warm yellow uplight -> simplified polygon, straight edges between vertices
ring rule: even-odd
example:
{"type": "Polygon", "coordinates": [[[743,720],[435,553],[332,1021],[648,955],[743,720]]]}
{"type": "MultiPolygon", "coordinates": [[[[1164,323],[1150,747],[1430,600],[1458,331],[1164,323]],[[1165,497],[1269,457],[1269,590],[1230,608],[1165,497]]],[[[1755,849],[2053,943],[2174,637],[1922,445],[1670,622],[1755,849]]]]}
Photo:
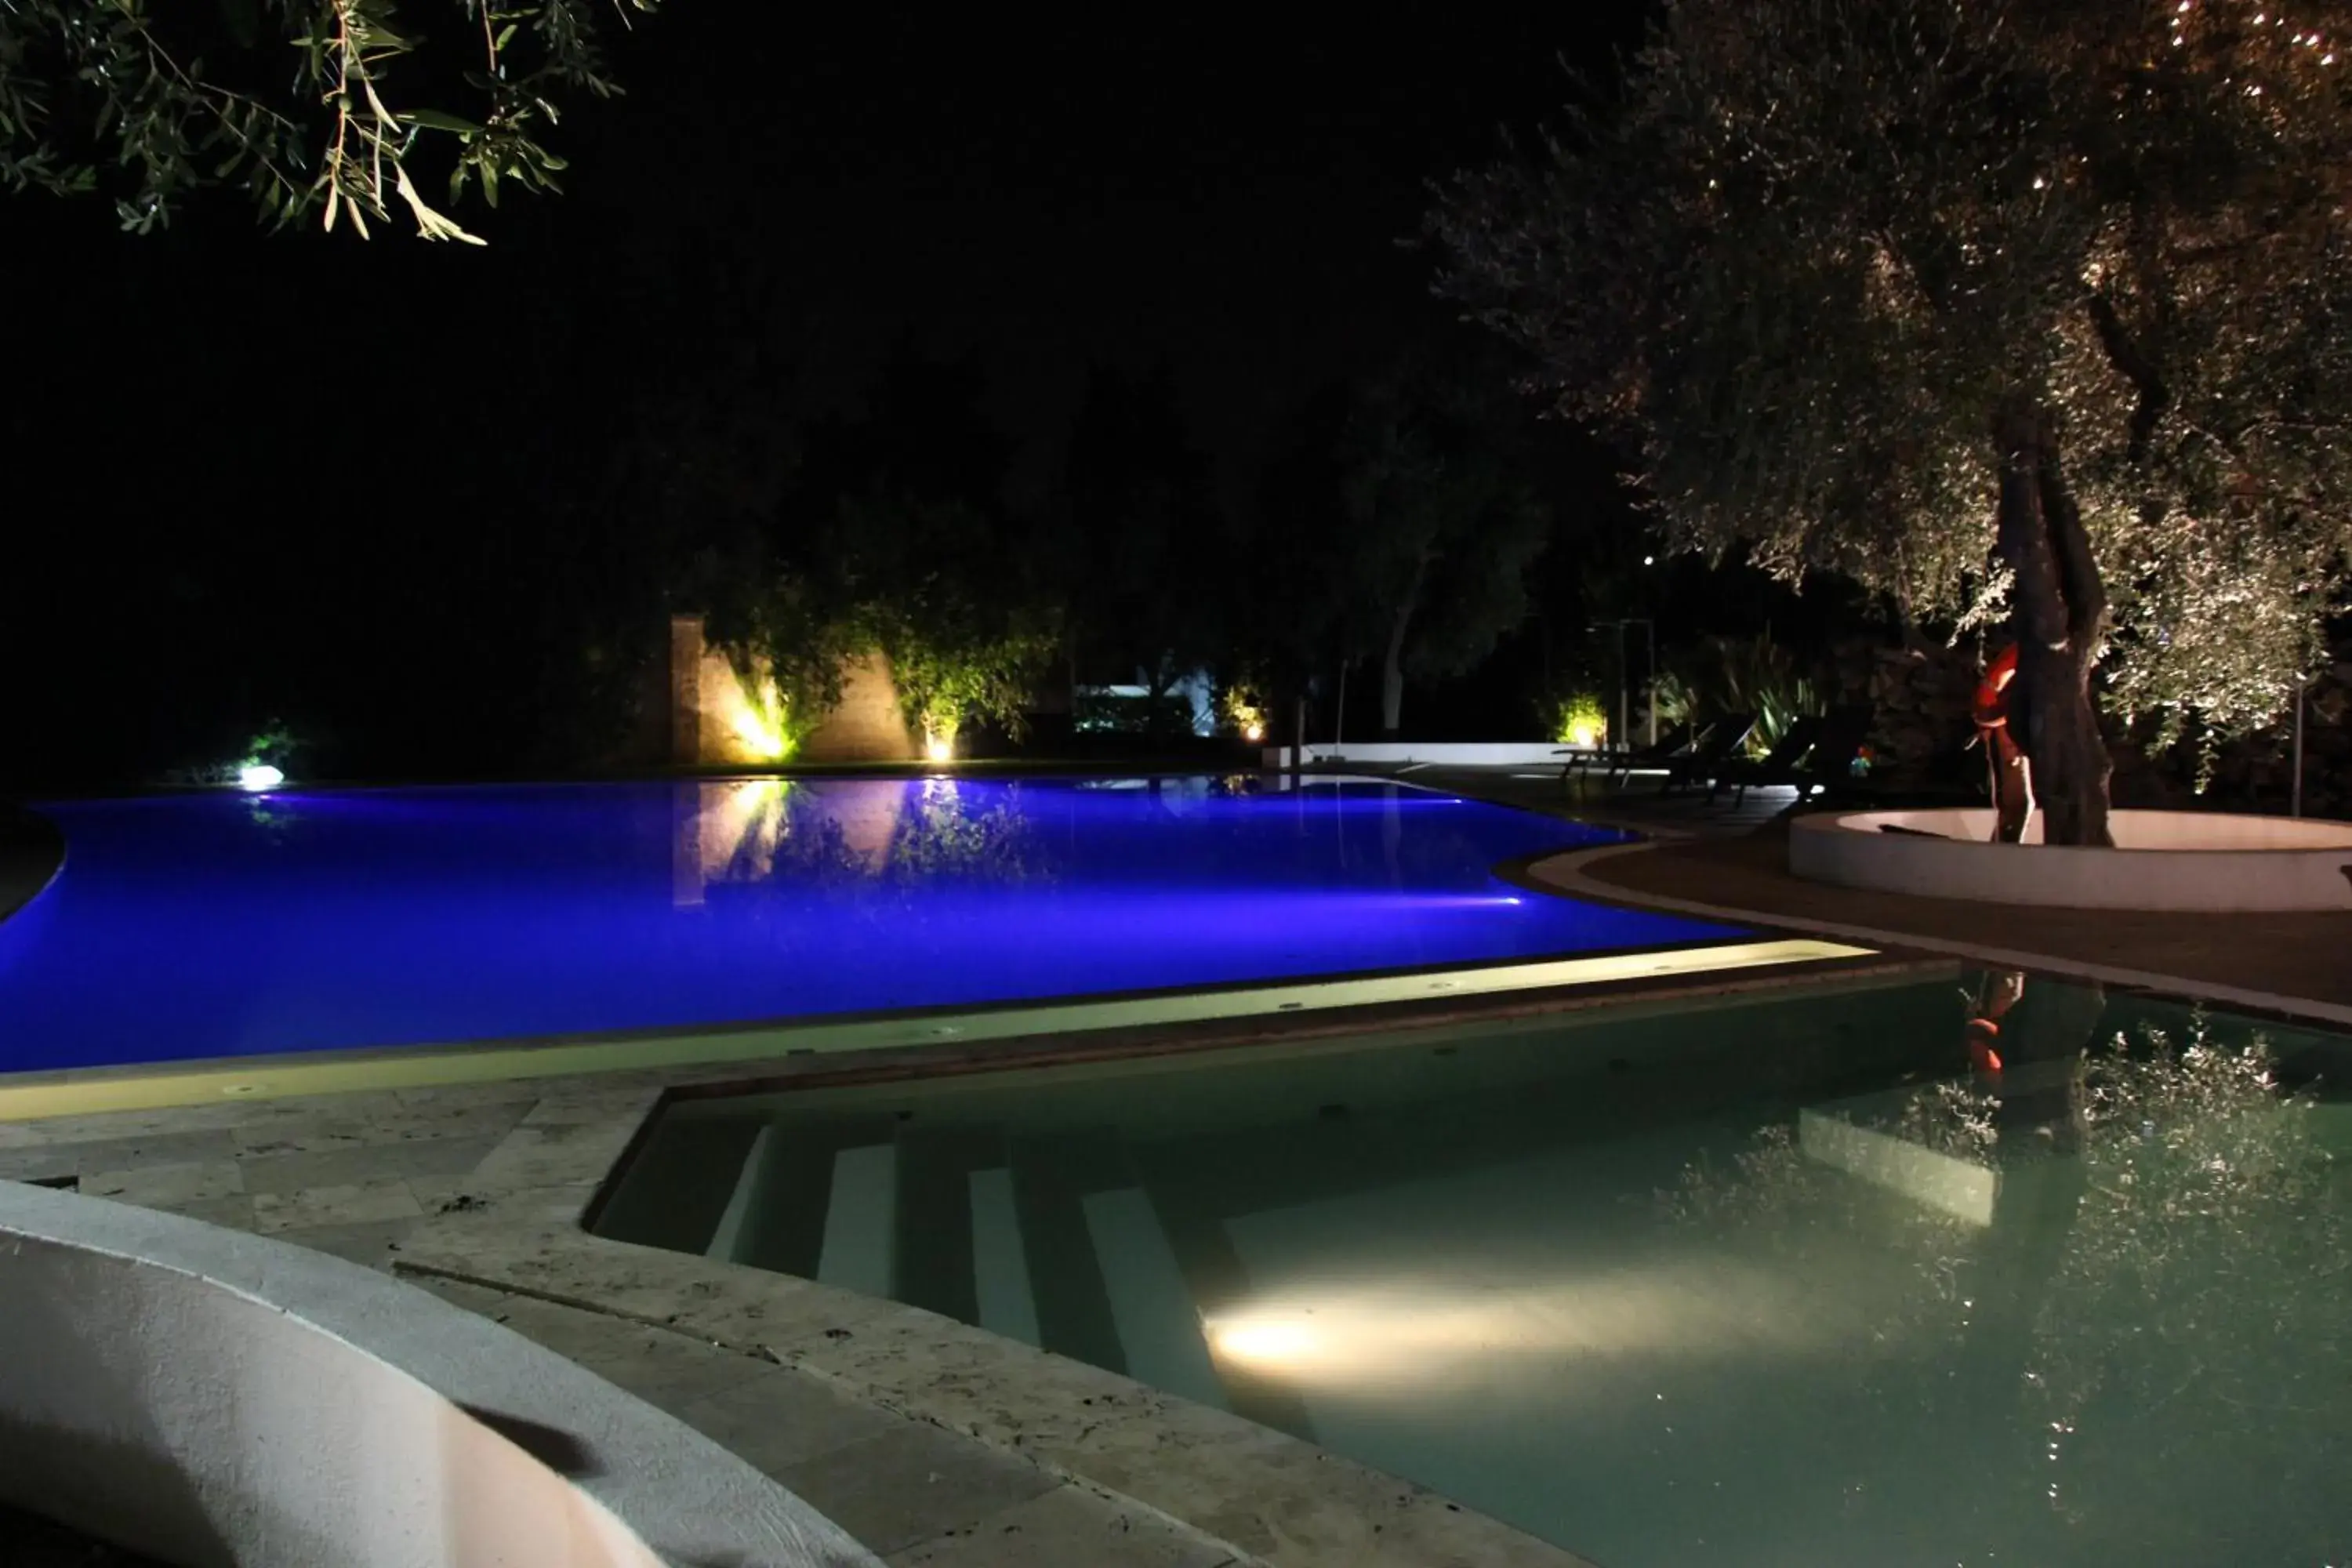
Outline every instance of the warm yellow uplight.
{"type": "Polygon", "coordinates": [[[1300,1392],[1358,1394],[1377,1387],[1457,1391],[1483,1382],[1504,1386],[1528,1364],[1622,1365],[1664,1353],[1691,1358],[1760,1352],[1818,1356],[1837,1344],[1843,1331],[1822,1318],[1814,1282],[1801,1271],[1742,1260],[1730,1252],[1569,1268],[1536,1261],[1472,1266],[1439,1243],[1449,1255],[1423,1276],[1383,1283],[1307,1282],[1202,1318],[1202,1338],[1218,1365],[1300,1392]]]}
{"type": "Polygon", "coordinates": [[[1218,1358],[1257,1368],[1290,1367],[1311,1355],[1318,1343],[1313,1330],[1302,1321],[1262,1318],[1247,1318],[1229,1322],[1212,1321],[1205,1326],[1213,1350],[1218,1358]]]}
{"type": "Polygon", "coordinates": [[[1587,724],[1578,724],[1571,728],[1569,739],[1574,747],[1589,749],[1594,746],[1597,739],[1597,732],[1593,726],[1587,724]]]}
{"type": "Polygon", "coordinates": [[[784,700],[772,676],[761,670],[748,684],[739,677],[717,682],[716,704],[719,713],[749,760],[782,762],[793,749],[784,728],[784,700]]]}
{"type": "Polygon", "coordinates": [[[953,737],[931,731],[926,735],[925,752],[928,760],[935,763],[945,763],[952,761],[955,755],[953,737]]]}
{"type": "Polygon", "coordinates": [[[1225,719],[1246,742],[1256,742],[1264,739],[1266,712],[1244,688],[1229,688],[1222,694],[1221,702],[1225,719]]]}

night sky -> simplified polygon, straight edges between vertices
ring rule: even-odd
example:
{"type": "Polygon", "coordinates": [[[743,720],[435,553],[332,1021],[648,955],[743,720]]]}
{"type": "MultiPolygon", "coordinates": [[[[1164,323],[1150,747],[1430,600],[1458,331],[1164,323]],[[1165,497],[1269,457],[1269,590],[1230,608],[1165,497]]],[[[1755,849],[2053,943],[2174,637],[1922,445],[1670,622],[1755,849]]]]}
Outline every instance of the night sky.
{"type": "Polygon", "coordinates": [[[1641,30],[1637,5],[1600,29],[1577,8],[1422,8],[1319,29],[1264,14],[1121,12],[1115,28],[1019,28],[998,14],[950,16],[677,0],[612,50],[626,98],[579,106],[552,142],[573,161],[566,195],[461,210],[489,249],[261,231],[233,193],[202,200],[160,237],[119,236],[105,205],[5,198],[13,369],[0,423],[13,525],[5,595],[7,699],[35,731],[96,757],[114,723],[195,729],[200,710],[318,704],[328,683],[386,713],[450,682],[489,679],[459,654],[471,627],[528,602],[548,538],[518,544],[530,464],[592,465],[645,386],[696,379],[716,356],[753,356],[806,413],[852,405],[893,346],[970,358],[984,378],[986,412],[1018,444],[1009,488],[1017,505],[1045,490],[1090,363],[1171,367],[1194,439],[1237,496],[1268,439],[1309,395],[1366,371],[1446,316],[1427,293],[1430,258],[1404,250],[1433,177],[1487,157],[1553,113],[1570,89],[1560,58],[1599,73],[1641,30]]]}
{"type": "Polygon", "coordinates": [[[610,226],[637,237],[623,249],[656,276],[683,261],[738,268],[768,288],[816,399],[850,395],[901,331],[933,351],[975,353],[992,373],[993,415],[1032,442],[1031,468],[1067,422],[1087,363],[1173,360],[1202,439],[1221,453],[1243,454],[1297,396],[1375,362],[1404,332],[1444,313],[1427,296],[1428,258],[1399,248],[1423,211],[1426,180],[1498,152],[1506,124],[1523,129],[1551,114],[1565,95],[1564,48],[1582,69],[1607,69],[1612,49],[1638,37],[1640,7],[1618,7],[1616,31],[1570,26],[1562,7],[1482,8],[1474,27],[1445,7],[1409,7],[1384,25],[1313,27],[1243,12],[1123,10],[1114,28],[1007,28],[1000,14],[881,15],[744,35],[729,17],[764,10],[693,1],[667,12],[630,53],[632,101],[601,117],[572,212],[538,214],[567,247],[610,226]]]}

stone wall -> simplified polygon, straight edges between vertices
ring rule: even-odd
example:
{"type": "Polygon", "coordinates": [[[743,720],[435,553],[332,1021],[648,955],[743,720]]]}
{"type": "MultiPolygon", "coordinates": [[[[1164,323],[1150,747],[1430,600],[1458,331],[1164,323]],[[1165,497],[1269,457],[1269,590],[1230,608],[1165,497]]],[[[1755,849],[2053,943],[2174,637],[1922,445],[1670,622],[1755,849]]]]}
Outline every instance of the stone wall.
{"type": "Polygon", "coordinates": [[[800,756],[813,762],[908,761],[918,756],[918,744],[907,723],[887,657],[877,651],[846,662],[843,668],[842,701],[803,742],[800,756]]]}
{"type": "Polygon", "coordinates": [[[703,621],[699,616],[677,616],[672,617],[668,652],[670,736],[669,757],[673,763],[690,764],[701,762],[699,677],[705,643],[703,621]]]}
{"type": "MultiPolygon", "coordinates": [[[[678,615],[672,619],[669,655],[670,761],[686,765],[763,765],[780,761],[772,713],[758,689],[750,689],[726,654],[709,644],[701,616],[678,615]]],[[[842,673],[842,700],[803,741],[791,760],[818,763],[909,761],[917,756],[917,745],[905,721],[887,657],[876,652],[845,661],[842,673]]]]}

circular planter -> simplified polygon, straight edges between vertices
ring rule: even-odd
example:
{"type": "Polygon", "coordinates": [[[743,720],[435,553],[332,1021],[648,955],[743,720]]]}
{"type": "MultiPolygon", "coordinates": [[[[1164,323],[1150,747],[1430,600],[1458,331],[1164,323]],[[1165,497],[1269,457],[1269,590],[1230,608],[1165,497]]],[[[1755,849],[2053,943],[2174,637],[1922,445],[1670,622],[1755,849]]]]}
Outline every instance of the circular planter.
{"type": "Polygon", "coordinates": [[[2012,904],[2169,911],[2293,911],[2352,910],[2352,823],[2269,816],[2152,811],[2116,811],[2109,817],[2116,847],[2040,847],[2038,816],[2022,846],[1990,842],[1996,815],[1989,807],[1822,814],[1794,819],[1790,842],[1790,870],[1807,879],[1914,895],[2012,904]]]}

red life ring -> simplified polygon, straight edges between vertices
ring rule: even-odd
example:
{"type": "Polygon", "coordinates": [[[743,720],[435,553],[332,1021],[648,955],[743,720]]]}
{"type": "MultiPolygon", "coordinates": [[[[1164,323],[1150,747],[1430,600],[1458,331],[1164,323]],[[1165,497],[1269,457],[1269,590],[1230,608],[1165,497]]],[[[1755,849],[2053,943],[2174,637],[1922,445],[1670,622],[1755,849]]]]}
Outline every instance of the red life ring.
{"type": "Polygon", "coordinates": [[[2018,661],[2017,647],[2011,644],[1995,657],[1987,668],[1976,689],[1972,717],[1977,726],[1986,729],[2000,728],[2007,724],[2005,690],[2016,675],[2018,661]]]}

